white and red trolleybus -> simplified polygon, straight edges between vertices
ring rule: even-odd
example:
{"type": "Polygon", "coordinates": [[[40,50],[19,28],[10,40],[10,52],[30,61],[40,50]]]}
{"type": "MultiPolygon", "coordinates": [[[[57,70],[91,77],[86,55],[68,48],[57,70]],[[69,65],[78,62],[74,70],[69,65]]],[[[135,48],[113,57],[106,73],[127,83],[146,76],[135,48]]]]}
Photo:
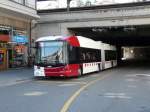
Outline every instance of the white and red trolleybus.
{"type": "Polygon", "coordinates": [[[88,73],[98,71],[115,66],[116,66],[115,59],[116,61],[116,55],[115,51],[116,51],[114,46],[111,48],[110,44],[109,46],[108,44],[107,49],[104,48],[105,44],[100,42],[101,41],[95,41],[91,39],[80,36],[70,36],[66,37],[62,36],[49,36],[47,37],[42,37],[36,40],[36,57],[34,69],[34,76],[42,76],[46,77],[51,76],[61,76],[65,77],[78,76],[88,73]],[[105,59],[109,58],[109,57],[111,58],[107,60],[106,64],[105,59]],[[106,65],[110,62],[111,66],[106,65]],[[107,54],[110,53],[112,54],[107,54]]]}

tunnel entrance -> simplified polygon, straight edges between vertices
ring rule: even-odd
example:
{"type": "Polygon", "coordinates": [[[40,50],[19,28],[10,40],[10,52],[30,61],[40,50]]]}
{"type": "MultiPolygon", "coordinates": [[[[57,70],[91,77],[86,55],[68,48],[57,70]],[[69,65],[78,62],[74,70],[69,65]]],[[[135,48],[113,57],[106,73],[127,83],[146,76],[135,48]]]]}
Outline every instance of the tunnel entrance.
{"type": "Polygon", "coordinates": [[[68,29],[72,31],[76,34],[74,35],[80,35],[91,38],[98,41],[102,41],[108,43],[116,45],[125,46],[146,46],[150,45],[150,25],[145,25],[141,26],[116,26],[110,27],[112,26],[106,27],[91,27],[85,28],[87,27],[79,28],[70,28],[68,29]]]}
{"type": "Polygon", "coordinates": [[[147,46],[143,47],[122,47],[123,53],[122,60],[133,60],[131,59],[138,60],[149,60],[150,58],[150,47],[145,47],[147,46]]]}
{"type": "Polygon", "coordinates": [[[117,47],[118,59],[118,63],[121,65],[127,62],[133,62],[138,63],[139,61],[144,63],[150,61],[149,56],[150,58],[150,25],[142,25],[138,26],[117,26],[99,27],[90,27],[74,28],[70,28],[68,29],[76,35],[81,35],[92,39],[98,41],[102,41],[102,42],[110,44],[118,46],[117,47]]]}
{"type": "Polygon", "coordinates": [[[148,46],[141,46],[143,47],[139,46],[131,46],[133,47],[129,46],[124,47],[120,48],[122,49],[122,54],[121,63],[122,61],[121,65],[126,65],[130,66],[128,65],[135,66],[149,66],[150,64],[150,47],[148,46]]]}

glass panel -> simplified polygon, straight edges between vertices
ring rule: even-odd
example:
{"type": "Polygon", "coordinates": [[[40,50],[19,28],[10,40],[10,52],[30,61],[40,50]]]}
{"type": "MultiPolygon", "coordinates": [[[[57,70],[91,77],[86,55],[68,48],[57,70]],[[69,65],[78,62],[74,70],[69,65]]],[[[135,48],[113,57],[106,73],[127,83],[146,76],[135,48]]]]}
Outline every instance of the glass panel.
{"type": "Polygon", "coordinates": [[[108,61],[112,60],[116,60],[117,56],[117,52],[116,51],[106,50],[105,51],[105,60],[108,61]]]}
{"type": "Polygon", "coordinates": [[[10,1],[14,1],[21,4],[24,4],[24,0],[12,0],[10,1]]]}
{"type": "Polygon", "coordinates": [[[97,49],[84,48],[80,48],[80,52],[79,50],[80,54],[80,61],[84,63],[85,63],[88,62],[86,63],[91,62],[96,62],[101,61],[101,50],[97,49]]]}
{"type": "MultiPolygon", "coordinates": [[[[128,3],[143,2],[150,1],[150,0],[71,0],[70,3],[70,7],[88,7],[92,6],[107,5],[113,4],[128,3]]],[[[67,6],[67,0],[53,0],[41,1],[39,0],[37,3],[37,9],[51,9],[66,8],[67,6]]]]}
{"type": "Polygon", "coordinates": [[[36,3],[35,5],[36,1],[34,0],[25,0],[25,5],[29,7],[34,8],[36,7],[36,3]]]}
{"type": "Polygon", "coordinates": [[[78,48],[77,47],[69,46],[68,45],[68,50],[69,58],[69,62],[70,64],[77,63],[78,63],[78,58],[79,60],[78,53],[78,48]]]}
{"type": "Polygon", "coordinates": [[[37,64],[50,65],[57,65],[64,64],[65,62],[64,52],[65,48],[64,46],[64,42],[60,41],[52,41],[50,42],[42,42],[38,43],[37,52],[36,62],[37,64]]]}
{"type": "Polygon", "coordinates": [[[27,6],[35,9],[36,7],[36,0],[10,0],[16,2],[25,6],[27,6]]]}

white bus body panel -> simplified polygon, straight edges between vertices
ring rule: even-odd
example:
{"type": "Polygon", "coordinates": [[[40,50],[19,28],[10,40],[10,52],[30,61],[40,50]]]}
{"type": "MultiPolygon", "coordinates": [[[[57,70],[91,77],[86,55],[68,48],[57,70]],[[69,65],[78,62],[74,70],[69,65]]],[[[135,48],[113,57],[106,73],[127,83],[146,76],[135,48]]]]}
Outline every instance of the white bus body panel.
{"type": "Polygon", "coordinates": [[[45,76],[44,67],[39,67],[39,68],[36,66],[34,66],[34,76],[45,76]]]}
{"type": "Polygon", "coordinates": [[[104,64],[105,68],[103,69],[107,69],[112,67],[112,61],[105,61],[105,66],[104,64]]]}
{"type": "Polygon", "coordinates": [[[101,49],[101,45],[100,47],[101,42],[99,41],[95,41],[91,39],[85,37],[79,36],[77,36],[78,40],[80,44],[80,47],[90,48],[97,49],[101,49]]]}
{"type": "Polygon", "coordinates": [[[110,61],[105,61],[105,68],[103,69],[107,69],[112,67],[116,67],[117,65],[117,60],[112,60],[110,61]]]}
{"type": "Polygon", "coordinates": [[[116,67],[117,65],[117,60],[113,60],[113,67],[116,67]]]}
{"type": "Polygon", "coordinates": [[[103,44],[102,47],[103,45],[102,49],[102,53],[101,51],[102,55],[102,59],[103,69],[106,69],[117,66],[117,60],[115,60],[105,61],[105,50],[111,50],[116,51],[116,47],[112,45],[104,43],[101,44],[103,44]]]}
{"type": "Polygon", "coordinates": [[[97,71],[101,70],[101,63],[94,62],[96,63],[84,63],[83,66],[83,72],[82,70],[83,74],[84,74],[97,71]],[[100,69],[99,67],[100,64],[100,69]]]}
{"type": "MultiPolygon", "coordinates": [[[[80,47],[89,48],[93,49],[97,49],[102,50],[100,49],[104,46],[102,46],[102,42],[100,41],[95,41],[91,39],[85,37],[79,36],[77,36],[78,40],[80,44],[80,47]]],[[[95,62],[91,63],[83,63],[83,72],[82,70],[83,74],[84,74],[92,72],[99,71],[99,69],[102,70],[102,63],[100,62],[95,62]]]]}

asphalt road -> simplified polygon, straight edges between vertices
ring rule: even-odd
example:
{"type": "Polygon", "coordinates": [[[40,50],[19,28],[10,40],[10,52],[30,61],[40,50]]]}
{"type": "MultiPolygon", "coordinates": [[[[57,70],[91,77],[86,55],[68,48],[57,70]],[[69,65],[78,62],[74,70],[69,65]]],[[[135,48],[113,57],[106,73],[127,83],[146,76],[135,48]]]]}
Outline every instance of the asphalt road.
{"type": "Polygon", "coordinates": [[[59,79],[61,78],[38,79],[34,79],[33,76],[32,69],[12,70],[5,72],[0,72],[0,112],[150,112],[150,66],[145,65],[139,66],[132,66],[128,63],[126,66],[110,69],[99,73],[95,73],[83,76],[79,78],[59,79]]]}

